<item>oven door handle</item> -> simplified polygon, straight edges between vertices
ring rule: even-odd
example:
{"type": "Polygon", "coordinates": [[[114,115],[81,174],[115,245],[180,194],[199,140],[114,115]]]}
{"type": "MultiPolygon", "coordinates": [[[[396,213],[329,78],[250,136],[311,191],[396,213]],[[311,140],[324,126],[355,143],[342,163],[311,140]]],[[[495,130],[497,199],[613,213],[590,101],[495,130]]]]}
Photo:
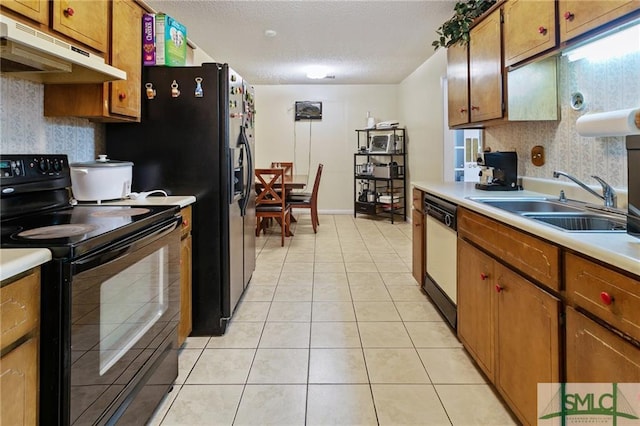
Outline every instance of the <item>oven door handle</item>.
{"type": "Polygon", "coordinates": [[[112,246],[107,247],[99,252],[72,262],[75,268],[77,273],[91,269],[98,266],[103,266],[108,263],[122,258],[135,251],[139,248],[167,235],[176,229],[181,222],[181,218],[178,216],[167,224],[165,223],[152,230],[146,230],[144,236],[140,237],[140,233],[135,234],[112,246]]]}

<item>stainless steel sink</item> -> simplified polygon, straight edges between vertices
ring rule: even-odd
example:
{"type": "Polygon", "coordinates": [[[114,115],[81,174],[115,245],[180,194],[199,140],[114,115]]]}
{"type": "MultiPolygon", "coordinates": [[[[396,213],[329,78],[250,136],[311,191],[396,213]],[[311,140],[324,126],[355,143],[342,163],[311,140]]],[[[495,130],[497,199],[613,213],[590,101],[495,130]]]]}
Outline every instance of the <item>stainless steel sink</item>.
{"type": "Polygon", "coordinates": [[[522,216],[530,218],[566,231],[577,232],[626,232],[626,222],[623,217],[618,218],[613,216],[587,213],[559,214],[549,214],[523,213],[522,216]]]}
{"type": "Polygon", "coordinates": [[[612,213],[595,213],[589,210],[587,204],[575,201],[562,202],[557,200],[541,197],[469,197],[469,199],[538,221],[544,224],[569,232],[626,232],[626,219],[624,215],[612,213]]]}
{"type": "Polygon", "coordinates": [[[580,207],[546,199],[535,199],[523,200],[504,199],[500,200],[494,199],[482,200],[484,204],[490,205],[505,210],[516,213],[527,212],[578,212],[582,210],[580,207]]]}

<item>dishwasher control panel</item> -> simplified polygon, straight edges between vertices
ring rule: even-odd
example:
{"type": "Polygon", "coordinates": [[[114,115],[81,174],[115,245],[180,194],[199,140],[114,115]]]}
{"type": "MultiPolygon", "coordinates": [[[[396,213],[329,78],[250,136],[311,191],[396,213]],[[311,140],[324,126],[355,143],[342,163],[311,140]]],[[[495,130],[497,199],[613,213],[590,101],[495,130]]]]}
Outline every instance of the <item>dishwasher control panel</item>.
{"type": "Polygon", "coordinates": [[[424,210],[426,214],[433,217],[453,230],[457,230],[456,214],[458,206],[449,202],[429,194],[425,194],[424,201],[424,210]]]}

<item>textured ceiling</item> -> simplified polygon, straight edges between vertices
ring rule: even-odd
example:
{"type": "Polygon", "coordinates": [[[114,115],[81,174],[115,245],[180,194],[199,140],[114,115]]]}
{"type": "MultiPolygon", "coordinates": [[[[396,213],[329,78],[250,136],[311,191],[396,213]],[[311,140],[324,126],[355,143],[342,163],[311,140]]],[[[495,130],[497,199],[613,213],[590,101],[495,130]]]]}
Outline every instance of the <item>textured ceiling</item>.
{"type": "Polygon", "coordinates": [[[400,1],[285,1],[145,0],[156,11],[166,13],[186,25],[188,38],[215,60],[228,63],[246,79],[253,84],[392,84],[400,82],[435,52],[430,44],[436,37],[435,30],[453,14],[454,0],[400,1]],[[306,77],[306,68],[312,65],[328,66],[329,74],[335,79],[311,80],[306,77]],[[274,30],[278,35],[270,38],[265,36],[265,30],[274,30]]]}

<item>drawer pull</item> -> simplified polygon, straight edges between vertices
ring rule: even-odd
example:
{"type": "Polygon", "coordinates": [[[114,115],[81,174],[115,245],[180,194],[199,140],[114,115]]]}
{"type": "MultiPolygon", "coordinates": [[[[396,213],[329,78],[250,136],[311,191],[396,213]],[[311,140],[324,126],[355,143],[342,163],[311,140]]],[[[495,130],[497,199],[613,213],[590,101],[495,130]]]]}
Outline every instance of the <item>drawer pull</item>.
{"type": "Polygon", "coordinates": [[[483,280],[483,281],[487,279],[489,277],[488,274],[482,273],[480,275],[481,280],[483,280]]]}
{"type": "Polygon", "coordinates": [[[564,19],[567,21],[572,21],[575,15],[573,15],[575,14],[567,10],[564,15],[564,19]]]}
{"type": "Polygon", "coordinates": [[[182,225],[183,227],[187,227],[188,225],[188,220],[184,219],[183,218],[182,225]]]}
{"type": "Polygon", "coordinates": [[[64,16],[67,17],[71,17],[73,16],[75,12],[73,8],[69,7],[63,11],[64,16]]]}
{"type": "Polygon", "coordinates": [[[538,29],[539,34],[544,35],[546,35],[547,31],[547,30],[544,26],[540,26],[538,29]]]}
{"type": "Polygon", "coordinates": [[[496,292],[498,293],[502,292],[504,288],[498,284],[496,284],[495,287],[496,292]]]}
{"type": "Polygon", "coordinates": [[[600,295],[600,297],[603,303],[608,306],[612,304],[614,302],[614,298],[606,292],[601,292],[600,295]]]}

